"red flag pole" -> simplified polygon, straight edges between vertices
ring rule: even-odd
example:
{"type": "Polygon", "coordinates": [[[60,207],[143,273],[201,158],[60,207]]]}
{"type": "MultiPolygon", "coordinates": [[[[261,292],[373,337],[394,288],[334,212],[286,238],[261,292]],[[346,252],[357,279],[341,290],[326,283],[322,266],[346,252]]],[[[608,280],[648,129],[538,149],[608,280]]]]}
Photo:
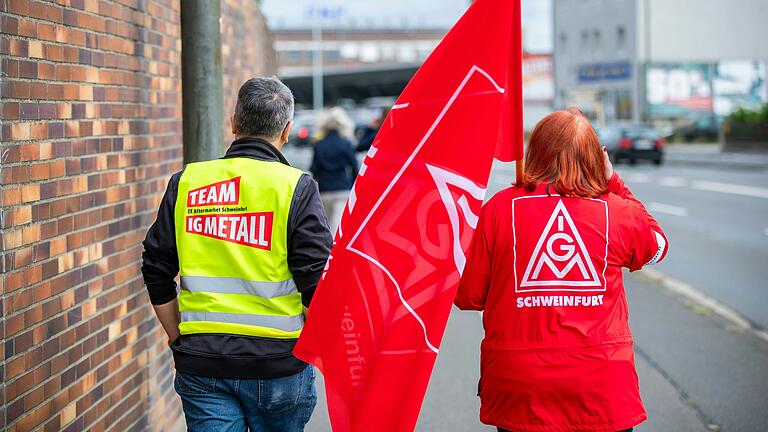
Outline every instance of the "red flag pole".
{"type": "MultiPolygon", "coordinates": [[[[523,147],[522,143],[524,139],[523,128],[523,102],[522,85],[523,81],[522,72],[522,56],[523,58],[522,38],[521,1],[514,1],[513,12],[513,23],[516,27],[518,37],[513,39],[511,46],[510,59],[511,69],[510,77],[514,87],[512,96],[515,98],[514,105],[517,109],[511,109],[512,115],[511,124],[513,133],[511,145],[523,147]]],[[[521,183],[524,172],[524,152],[516,162],[516,183],[521,183]]]]}

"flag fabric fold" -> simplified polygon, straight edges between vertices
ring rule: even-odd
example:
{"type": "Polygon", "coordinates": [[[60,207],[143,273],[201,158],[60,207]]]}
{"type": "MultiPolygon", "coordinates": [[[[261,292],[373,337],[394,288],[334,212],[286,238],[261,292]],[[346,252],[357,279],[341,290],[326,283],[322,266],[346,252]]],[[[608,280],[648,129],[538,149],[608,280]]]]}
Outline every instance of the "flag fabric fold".
{"type": "Polygon", "coordinates": [[[298,357],[317,366],[324,376],[330,417],[334,431],[406,431],[414,429],[443,334],[485,193],[493,157],[507,161],[519,159],[523,154],[520,0],[478,0],[471,6],[416,73],[387,116],[361,168],[337,232],[334,247],[310,308],[308,319],[294,353],[298,357]]]}

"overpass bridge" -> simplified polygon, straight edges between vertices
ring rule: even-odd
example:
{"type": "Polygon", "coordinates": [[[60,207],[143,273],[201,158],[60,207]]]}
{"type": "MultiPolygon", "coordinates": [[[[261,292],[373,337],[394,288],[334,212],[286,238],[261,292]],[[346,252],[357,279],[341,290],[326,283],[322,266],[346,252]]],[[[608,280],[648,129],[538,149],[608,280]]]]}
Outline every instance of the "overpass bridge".
{"type": "MultiPolygon", "coordinates": [[[[397,97],[404,89],[408,82],[415,73],[421,63],[407,63],[409,64],[386,65],[361,65],[324,68],[323,83],[325,105],[336,105],[341,99],[352,100],[359,103],[369,98],[378,97],[397,97]]],[[[308,107],[312,106],[312,68],[292,68],[281,73],[281,79],[293,92],[297,103],[308,107]]]]}

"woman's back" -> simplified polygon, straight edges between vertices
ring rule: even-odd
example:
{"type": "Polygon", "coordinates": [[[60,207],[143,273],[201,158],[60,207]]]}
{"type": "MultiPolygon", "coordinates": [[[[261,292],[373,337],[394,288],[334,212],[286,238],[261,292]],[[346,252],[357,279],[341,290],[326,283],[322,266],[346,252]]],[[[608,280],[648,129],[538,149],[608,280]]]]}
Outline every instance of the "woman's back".
{"type": "Polygon", "coordinates": [[[484,310],[483,321],[486,335],[481,347],[481,421],[516,431],[617,431],[631,428],[647,418],[640,397],[621,268],[637,269],[662,259],[668,244],[657,222],[633,196],[601,153],[594,131],[580,114],[560,112],[550,115],[533,132],[527,158],[531,167],[531,180],[498,193],[483,208],[469,252],[455,302],[462,309],[484,310]]]}
{"type": "Polygon", "coordinates": [[[318,141],[315,145],[313,160],[311,167],[311,171],[319,183],[319,188],[321,192],[329,191],[348,190],[351,188],[358,169],[357,161],[354,154],[354,150],[351,142],[334,131],[327,134],[322,140],[318,141]]]}
{"type": "MultiPolygon", "coordinates": [[[[515,187],[500,192],[484,208],[487,218],[482,229],[490,237],[488,248],[477,255],[468,254],[478,260],[467,272],[483,266],[482,252],[487,251],[493,271],[490,277],[491,287],[511,287],[513,291],[489,289],[485,303],[486,318],[497,309],[505,311],[512,309],[531,317],[551,306],[567,308],[568,315],[544,316],[551,320],[573,320],[563,327],[548,325],[553,323],[525,320],[523,326],[502,326],[504,340],[514,343],[557,343],[593,341],[597,339],[630,337],[629,328],[622,325],[626,320],[626,304],[623,291],[622,266],[637,270],[652,259],[658,251],[656,233],[662,230],[639,204],[616,193],[609,193],[596,198],[564,197],[557,194],[547,195],[545,185],[531,192],[515,187]],[[597,305],[599,310],[610,310],[609,314],[594,314],[597,305]]],[[[614,185],[619,193],[621,181],[617,175],[609,187],[614,185]]],[[[515,321],[521,317],[509,317],[515,321]]]]}
{"type": "Polygon", "coordinates": [[[661,231],[640,205],[619,195],[627,193],[617,176],[608,186],[616,192],[593,198],[564,197],[547,194],[544,185],[531,192],[515,187],[502,191],[486,204],[475,235],[484,240],[473,243],[456,301],[460,308],[482,309],[486,336],[482,344],[483,390],[481,417],[492,423],[499,418],[513,417],[515,422],[504,427],[515,430],[532,430],[537,426],[582,424],[607,430],[622,430],[633,426],[645,418],[635,372],[627,306],[622,279],[622,267],[638,269],[659,252],[655,233],[661,231]]]}

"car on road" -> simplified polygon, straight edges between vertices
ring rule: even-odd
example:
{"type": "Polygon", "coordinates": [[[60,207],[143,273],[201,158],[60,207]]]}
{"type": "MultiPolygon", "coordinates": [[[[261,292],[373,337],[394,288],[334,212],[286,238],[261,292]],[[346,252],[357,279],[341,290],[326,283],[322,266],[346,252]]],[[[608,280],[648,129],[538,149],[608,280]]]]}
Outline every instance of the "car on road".
{"type": "Polygon", "coordinates": [[[309,110],[304,111],[297,111],[294,116],[293,120],[294,124],[288,141],[288,145],[298,147],[309,147],[312,143],[312,134],[314,133],[315,127],[316,117],[313,111],[309,110]]]}
{"type": "Polygon", "coordinates": [[[605,146],[612,160],[616,162],[626,161],[631,164],[635,164],[639,160],[649,160],[659,166],[663,161],[665,142],[664,137],[650,125],[638,124],[627,124],[625,125],[610,125],[596,130],[601,143],[605,146]]]}
{"type": "Polygon", "coordinates": [[[720,129],[723,123],[723,118],[713,114],[711,115],[703,116],[695,119],[684,125],[674,130],[674,135],[681,137],[687,142],[691,142],[695,140],[716,141],[718,140],[720,129]]]}

